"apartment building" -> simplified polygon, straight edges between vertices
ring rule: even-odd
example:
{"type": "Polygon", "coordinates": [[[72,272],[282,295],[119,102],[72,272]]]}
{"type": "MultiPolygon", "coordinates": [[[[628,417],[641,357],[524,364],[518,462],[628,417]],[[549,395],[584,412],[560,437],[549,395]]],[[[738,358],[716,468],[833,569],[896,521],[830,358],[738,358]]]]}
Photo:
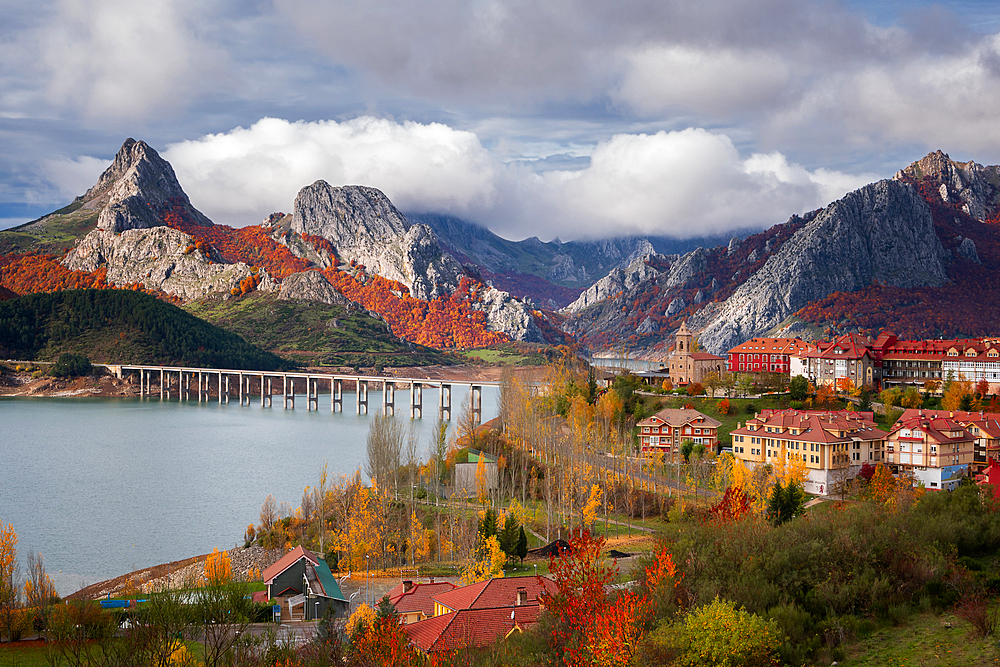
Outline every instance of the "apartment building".
{"type": "Polygon", "coordinates": [[[929,490],[953,490],[970,471],[973,463],[975,448],[975,438],[951,412],[910,410],[911,415],[902,417],[895,423],[886,439],[886,462],[894,474],[913,477],[914,484],[921,484],[929,490]]]}
{"type": "Polygon", "coordinates": [[[791,355],[790,365],[807,378],[815,385],[824,384],[837,387],[842,380],[848,379],[856,386],[868,385],[878,381],[881,375],[880,365],[872,348],[872,343],[867,337],[854,333],[849,333],[840,336],[831,341],[823,341],[816,343],[814,348],[791,355]]]}
{"type": "Polygon", "coordinates": [[[791,370],[791,357],[815,349],[813,345],[798,338],[754,338],[731,349],[727,354],[727,369],[731,372],[744,372],[757,373],[772,372],[789,374],[791,370]]]}
{"type": "Polygon", "coordinates": [[[804,484],[806,492],[818,495],[836,494],[840,485],[855,477],[864,463],[876,464],[882,462],[886,432],[877,428],[870,413],[839,411],[764,410],[731,433],[733,454],[741,463],[751,469],[761,465],[775,465],[801,462],[806,471],[807,477],[804,484]]]}
{"type": "Polygon", "coordinates": [[[915,417],[924,417],[938,419],[953,419],[965,427],[974,439],[974,449],[972,463],[974,469],[979,472],[986,467],[990,458],[995,460],[1000,459],[1000,413],[935,410],[909,409],[904,411],[901,420],[906,420],[915,417]]]}

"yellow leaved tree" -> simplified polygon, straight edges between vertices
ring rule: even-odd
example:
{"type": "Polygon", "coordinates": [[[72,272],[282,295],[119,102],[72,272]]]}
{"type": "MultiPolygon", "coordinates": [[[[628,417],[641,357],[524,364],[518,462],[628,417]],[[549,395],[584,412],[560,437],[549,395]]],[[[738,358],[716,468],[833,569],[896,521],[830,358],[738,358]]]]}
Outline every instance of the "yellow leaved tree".
{"type": "Polygon", "coordinates": [[[479,558],[472,561],[463,573],[462,580],[463,584],[467,585],[493,578],[500,578],[504,576],[503,568],[506,563],[507,558],[500,546],[498,538],[494,535],[486,539],[481,548],[479,558]]]}
{"type": "Polygon", "coordinates": [[[601,505],[601,501],[602,493],[600,488],[597,484],[593,484],[590,490],[590,495],[584,506],[582,511],[584,524],[592,527],[596,520],[597,512],[601,505]]]}
{"type": "Polygon", "coordinates": [[[231,561],[228,552],[224,551],[220,552],[216,547],[207,557],[205,563],[205,579],[208,585],[215,586],[220,586],[229,583],[232,579],[231,561]]]}

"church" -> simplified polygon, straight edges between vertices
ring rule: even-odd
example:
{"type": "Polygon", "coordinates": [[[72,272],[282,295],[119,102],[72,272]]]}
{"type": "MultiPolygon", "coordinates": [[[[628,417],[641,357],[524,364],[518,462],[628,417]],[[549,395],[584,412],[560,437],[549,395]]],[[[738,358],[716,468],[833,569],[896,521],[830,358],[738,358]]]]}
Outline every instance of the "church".
{"type": "Polygon", "coordinates": [[[702,383],[706,375],[715,371],[721,377],[726,367],[726,360],[719,356],[705,352],[693,352],[694,336],[683,321],[676,334],[674,350],[670,353],[667,365],[671,382],[675,385],[685,385],[693,382],[702,383]]]}

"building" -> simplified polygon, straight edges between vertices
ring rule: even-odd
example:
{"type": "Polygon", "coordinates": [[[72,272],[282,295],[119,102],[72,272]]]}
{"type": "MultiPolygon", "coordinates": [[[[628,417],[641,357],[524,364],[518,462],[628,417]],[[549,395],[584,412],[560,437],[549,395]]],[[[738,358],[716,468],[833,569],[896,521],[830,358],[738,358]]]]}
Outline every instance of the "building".
{"type": "Polygon", "coordinates": [[[413,645],[426,654],[472,647],[488,646],[498,639],[522,630],[536,623],[542,610],[541,598],[544,593],[552,594],[557,590],[554,581],[545,577],[513,577],[493,579],[433,595],[434,613],[432,617],[406,625],[404,629],[413,645]]]}
{"type": "Polygon", "coordinates": [[[792,358],[801,359],[801,355],[815,349],[813,345],[798,338],[754,338],[730,349],[727,355],[727,369],[731,372],[760,373],[779,373],[793,376],[799,374],[792,372],[792,358]]]}
{"type": "Polygon", "coordinates": [[[876,342],[886,340],[876,351],[881,356],[883,371],[883,382],[886,386],[903,385],[922,385],[930,380],[940,383],[949,380],[966,380],[975,384],[984,380],[990,385],[987,393],[994,394],[1000,392],[1000,339],[987,338],[977,339],[906,341],[897,340],[893,334],[885,331],[876,342]]]}
{"type": "Polygon", "coordinates": [[[983,469],[991,458],[995,460],[1000,458],[1000,413],[912,409],[904,410],[901,419],[908,419],[919,416],[931,418],[940,418],[953,419],[963,425],[974,439],[974,450],[972,462],[973,468],[978,471],[983,469]]]}
{"type": "Polygon", "coordinates": [[[914,484],[921,484],[929,490],[953,490],[969,472],[973,462],[975,447],[975,439],[962,423],[953,417],[942,415],[936,411],[917,411],[908,417],[901,417],[893,426],[886,440],[886,461],[893,473],[898,475],[912,477],[914,484]]]}
{"type": "Polygon", "coordinates": [[[660,452],[669,455],[678,450],[681,442],[689,438],[694,444],[701,444],[714,451],[717,447],[720,422],[694,409],[680,409],[666,408],[638,423],[641,451],[645,454],[660,452]]]}
{"type": "Polygon", "coordinates": [[[882,461],[886,432],[878,429],[873,420],[872,414],[847,411],[828,411],[764,410],[731,433],[733,454],[742,464],[751,469],[761,465],[802,465],[806,472],[805,491],[812,494],[825,495],[837,493],[843,484],[855,477],[864,463],[875,465],[882,461]]]}
{"type": "Polygon", "coordinates": [[[435,582],[432,577],[428,583],[415,582],[408,580],[403,581],[388,593],[389,599],[399,614],[404,624],[410,624],[434,616],[434,605],[433,596],[453,590],[458,587],[452,582],[435,582]]]}
{"type": "Polygon", "coordinates": [[[328,608],[333,607],[337,613],[345,612],[349,606],[348,600],[344,597],[338,584],[326,562],[304,547],[297,546],[286,554],[263,573],[262,577],[267,587],[267,599],[281,606],[281,620],[317,620],[325,614],[328,608]]]}
{"type": "Polygon", "coordinates": [[[881,366],[877,359],[870,340],[861,334],[849,333],[838,337],[831,341],[819,341],[813,349],[795,353],[790,356],[795,358],[789,363],[816,386],[823,384],[839,388],[847,379],[855,386],[871,385],[877,383],[881,376],[881,366]]]}
{"type": "Polygon", "coordinates": [[[676,333],[674,350],[670,353],[666,366],[673,385],[685,385],[693,382],[702,383],[706,375],[710,373],[717,373],[721,376],[727,366],[724,358],[705,352],[693,352],[694,337],[684,321],[676,333]]]}

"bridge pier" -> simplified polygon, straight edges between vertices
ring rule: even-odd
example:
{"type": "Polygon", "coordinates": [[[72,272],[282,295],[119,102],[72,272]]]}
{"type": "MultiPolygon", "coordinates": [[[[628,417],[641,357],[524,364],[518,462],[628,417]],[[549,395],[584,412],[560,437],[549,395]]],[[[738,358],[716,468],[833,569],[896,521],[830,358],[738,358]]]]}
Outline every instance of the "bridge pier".
{"type": "MultiPolygon", "coordinates": [[[[267,376],[266,381],[267,388],[266,393],[266,407],[270,408],[273,404],[273,397],[272,378],[267,376]]],[[[263,375],[262,378],[262,408],[264,405],[265,397],[265,393],[263,387],[263,375]]]]}
{"type": "Polygon", "coordinates": [[[440,384],[438,399],[438,419],[450,421],[452,416],[452,384],[440,384]]]}
{"type": "Polygon", "coordinates": [[[422,394],[423,384],[418,382],[411,382],[410,389],[410,419],[422,418],[422,394]]]}
{"type": "Polygon", "coordinates": [[[309,377],[307,377],[307,411],[312,410],[315,406],[315,409],[318,413],[318,379],[309,377]]]}
{"type": "Polygon", "coordinates": [[[477,385],[470,385],[470,407],[473,419],[473,423],[477,426],[481,424],[482,418],[482,387],[477,385]]]}
{"type": "Polygon", "coordinates": [[[144,369],[140,368],[139,371],[139,378],[140,380],[139,385],[140,393],[139,395],[140,399],[144,398],[145,384],[144,369]]]}
{"type": "Polygon", "coordinates": [[[395,384],[388,381],[383,381],[383,414],[387,416],[392,415],[394,416],[394,402],[395,384]]]}
{"type": "Polygon", "coordinates": [[[203,392],[203,372],[199,370],[198,373],[198,402],[201,403],[203,398],[202,394],[203,392]]]}
{"type": "Polygon", "coordinates": [[[164,371],[161,367],[160,372],[160,379],[159,383],[160,395],[160,400],[163,401],[164,399],[164,371]]]}
{"type": "Polygon", "coordinates": [[[260,391],[261,407],[263,408],[265,405],[265,378],[264,374],[260,374],[260,391]]]}
{"type": "Polygon", "coordinates": [[[357,414],[368,414],[368,381],[357,379],[357,414]]]}
{"type": "MultiPolygon", "coordinates": [[[[218,395],[218,403],[221,405],[223,402],[223,375],[222,371],[219,372],[218,395]]],[[[228,382],[228,375],[226,379],[228,382]]]]}
{"type": "Polygon", "coordinates": [[[343,412],[343,380],[339,378],[331,378],[331,414],[337,412],[343,412]]]}

